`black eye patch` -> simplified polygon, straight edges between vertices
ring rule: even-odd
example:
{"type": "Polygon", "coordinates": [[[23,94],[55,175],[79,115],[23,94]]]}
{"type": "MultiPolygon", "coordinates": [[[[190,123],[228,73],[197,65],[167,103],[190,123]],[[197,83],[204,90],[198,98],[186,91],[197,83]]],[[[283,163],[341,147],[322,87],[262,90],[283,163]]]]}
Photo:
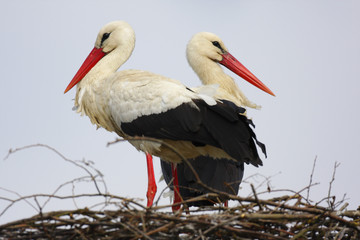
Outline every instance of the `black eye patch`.
{"type": "Polygon", "coordinates": [[[221,50],[223,51],[223,50],[219,42],[217,41],[213,41],[212,44],[217,47],[221,50]]]}
{"type": "Polygon", "coordinates": [[[105,40],[109,38],[110,34],[111,33],[104,33],[101,40],[101,46],[105,40]]]}

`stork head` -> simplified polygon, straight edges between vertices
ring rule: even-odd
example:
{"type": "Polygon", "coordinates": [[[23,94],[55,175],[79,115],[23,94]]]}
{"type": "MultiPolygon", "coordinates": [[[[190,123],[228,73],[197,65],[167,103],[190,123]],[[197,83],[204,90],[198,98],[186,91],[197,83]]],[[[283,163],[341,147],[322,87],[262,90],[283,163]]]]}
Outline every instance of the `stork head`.
{"type": "Polygon", "coordinates": [[[127,22],[123,21],[114,21],[109,23],[102,27],[97,36],[95,44],[95,48],[100,49],[103,53],[107,54],[119,47],[129,49],[133,48],[135,44],[135,34],[132,28],[127,22]]]}
{"type": "Polygon", "coordinates": [[[111,67],[114,71],[129,58],[134,48],[135,44],[135,34],[131,26],[127,23],[123,21],[114,21],[109,23],[102,27],[97,37],[95,42],[95,46],[86,59],[72,80],[67,87],[64,93],[67,92],[84,78],[97,63],[107,55],[116,50],[120,49],[121,51],[118,62],[117,63],[111,62],[106,62],[106,63],[110,69],[111,67]]]}
{"type": "Polygon", "coordinates": [[[221,39],[216,35],[212,33],[208,32],[200,32],[196,34],[195,34],[189,42],[187,46],[187,55],[189,60],[192,57],[197,57],[199,58],[204,57],[209,59],[213,61],[219,62],[223,59],[222,55],[226,52],[228,51],[221,39]]]}
{"type": "Polygon", "coordinates": [[[231,55],[221,39],[216,35],[212,33],[208,32],[201,32],[194,35],[188,44],[186,52],[189,63],[194,69],[196,62],[201,62],[205,64],[209,61],[219,63],[227,68],[242,78],[255,86],[271,95],[275,96],[273,92],[254,75],[234,57],[231,55]]]}

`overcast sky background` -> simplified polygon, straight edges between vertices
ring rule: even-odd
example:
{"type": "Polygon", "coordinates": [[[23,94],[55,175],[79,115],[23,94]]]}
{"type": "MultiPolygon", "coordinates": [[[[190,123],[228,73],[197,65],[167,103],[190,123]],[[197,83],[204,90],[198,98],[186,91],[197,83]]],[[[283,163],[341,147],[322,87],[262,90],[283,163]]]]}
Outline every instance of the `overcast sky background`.
{"type": "MultiPolygon", "coordinates": [[[[115,20],[126,20],[134,29],[137,37],[135,50],[129,61],[120,69],[143,69],[177,79],[190,87],[201,84],[187,63],[185,56],[185,47],[192,35],[201,31],[210,31],[220,36],[231,53],[271,89],[277,96],[273,97],[255,88],[230,72],[249,99],[263,106],[262,110],[249,110],[248,115],[254,119],[258,139],[267,145],[268,157],[261,168],[246,167],[245,177],[257,173],[272,177],[272,187],[299,190],[308,184],[313,162],[316,155],[318,160],[312,181],[322,183],[312,188],[309,196],[316,201],[326,197],[335,161],[340,163],[331,192],[340,199],[346,193],[351,210],[360,205],[359,174],[360,166],[359,151],[360,117],[359,113],[360,93],[360,1],[267,1],[137,1],[2,1],[0,10],[1,48],[0,68],[1,84],[0,104],[1,108],[0,141],[0,187],[15,191],[24,196],[39,193],[51,193],[61,184],[74,178],[85,175],[83,171],[66,162],[49,150],[38,148],[21,151],[2,161],[9,149],[37,143],[49,144],[68,158],[76,160],[85,159],[95,161],[95,167],[103,172],[109,191],[113,194],[144,199],[147,185],[145,155],[136,151],[129,143],[122,143],[106,148],[107,143],[117,136],[102,129],[96,130],[87,117],[82,117],[72,111],[75,88],[64,95],[64,90],[92,48],[99,29],[108,22],[115,20]]],[[[11,207],[0,219],[0,223],[37,214],[34,210],[23,202],[11,207]]],[[[73,208],[72,202],[59,201],[49,205],[42,211],[73,208]]],[[[156,179],[160,177],[159,160],[155,158],[156,179]]],[[[17,197],[0,189],[0,197],[17,197]]],[[[79,191],[96,193],[92,185],[79,191]]],[[[0,200],[0,212],[9,204],[0,200]]],[[[164,188],[164,184],[159,184],[158,193],[164,188]]],[[[246,196],[245,190],[238,195],[246,196]]]]}

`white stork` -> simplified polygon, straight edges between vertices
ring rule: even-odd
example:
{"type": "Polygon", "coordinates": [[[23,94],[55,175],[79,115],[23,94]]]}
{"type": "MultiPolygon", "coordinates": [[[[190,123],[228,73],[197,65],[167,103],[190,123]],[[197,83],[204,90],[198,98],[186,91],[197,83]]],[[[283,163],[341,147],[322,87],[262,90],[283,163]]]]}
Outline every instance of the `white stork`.
{"type": "MultiPolygon", "coordinates": [[[[264,85],[247,69],[229,53],[223,42],[217,35],[207,32],[201,32],[194,35],[188,43],[186,53],[189,64],[198,76],[204,85],[218,84],[219,88],[215,96],[219,99],[227,100],[236,104],[239,108],[240,113],[245,115],[245,111],[242,107],[260,108],[257,105],[249,101],[239,88],[233,79],[223,71],[219,63],[233,71],[241,77],[252,82],[256,82],[261,89],[270,94],[275,95],[264,85]]],[[[215,159],[210,156],[206,157],[202,156],[190,161],[194,169],[197,173],[201,181],[208,186],[218,191],[237,195],[239,189],[239,185],[243,177],[244,171],[244,164],[226,159],[215,159]]],[[[199,185],[193,173],[186,164],[182,163],[177,165],[179,190],[181,196],[186,199],[212,192],[199,185]]],[[[172,178],[171,164],[161,160],[161,166],[165,181],[169,184],[172,178]]],[[[201,206],[204,205],[211,205],[217,201],[213,199],[202,201],[192,202],[187,205],[201,206]]],[[[253,139],[261,148],[266,156],[265,146],[256,140],[255,134],[253,139]]],[[[255,145],[249,145],[249,151],[257,151],[255,145]]],[[[246,130],[253,134],[250,127],[246,130]]],[[[227,199],[216,199],[222,201],[227,199]]]]}
{"type": "MultiPolygon", "coordinates": [[[[262,162],[255,152],[243,151],[250,142],[244,142],[244,138],[252,141],[252,137],[243,131],[246,127],[240,119],[238,114],[234,108],[203,93],[208,86],[198,89],[199,93],[192,90],[175,80],[145,71],[137,70],[126,70],[115,72],[130,57],[135,45],[135,34],[130,25],[123,21],[116,21],[107,24],[101,29],[96,39],[95,46],[66,89],[65,93],[77,84],[75,104],[78,113],[87,115],[92,123],[109,131],[115,132],[122,137],[143,136],[157,139],[162,142],[142,141],[129,141],[133,146],[146,153],[148,160],[153,155],[157,156],[166,161],[178,163],[183,159],[176,153],[179,153],[188,160],[201,156],[211,156],[215,158],[226,158],[234,161],[250,163],[256,166],[262,162]],[[173,149],[167,148],[169,144],[173,149]]],[[[148,195],[148,206],[151,206],[155,193],[153,188],[148,195]]],[[[155,178],[149,176],[150,186],[154,183],[156,189],[155,178]]]]}

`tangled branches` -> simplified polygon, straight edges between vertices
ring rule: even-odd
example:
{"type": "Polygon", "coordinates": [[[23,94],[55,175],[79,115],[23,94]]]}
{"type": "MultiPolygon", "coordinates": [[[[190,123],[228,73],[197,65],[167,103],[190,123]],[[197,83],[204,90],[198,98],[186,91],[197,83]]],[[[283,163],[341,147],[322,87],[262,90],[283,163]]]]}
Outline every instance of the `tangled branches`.
{"type": "MultiPolygon", "coordinates": [[[[16,204],[24,201],[39,212],[34,216],[0,225],[0,239],[127,239],[269,239],[360,239],[360,209],[350,211],[346,210],[347,204],[343,199],[336,202],[335,197],[331,196],[331,185],[335,178],[335,171],[339,164],[335,164],[333,177],[330,183],[328,196],[316,203],[309,200],[309,190],[313,186],[311,173],[309,185],[299,191],[281,190],[274,190],[269,187],[266,192],[278,193],[279,196],[266,199],[262,199],[263,192],[258,191],[251,183],[252,194],[247,197],[227,195],[233,202],[232,207],[217,206],[200,208],[193,208],[184,213],[183,209],[175,214],[169,212],[170,205],[156,205],[150,208],[146,208],[136,200],[113,195],[108,193],[102,174],[87,162],[82,161],[78,162],[67,159],[57,152],[59,156],[81,168],[87,175],[64,184],[50,194],[37,194],[26,196],[19,196],[14,199],[0,197],[0,201],[5,201],[9,203],[4,209],[0,209],[0,217],[9,209],[16,204]],[[59,189],[66,184],[75,184],[80,179],[89,180],[94,187],[96,193],[64,196],[59,194],[59,189]],[[72,199],[77,210],[44,212],[42,210],[47,203],[56,199],[72,199]],[[76,200],[100,197],[101,201],[93,206],[82,208],[77,207],[76,200]],[[307,192],[306,197],[301,194],[307,192]],[[325,202],[326,207],[320,205],[325,202]]],[[[185,200],[182,204],[206,199],[210,197],[215,198],[225,193],[210,193],[196,198],[185,200]]],[[[53,151],[57,151],[45,145],[40,145],[53,151]]]]}
{"type": "Polygon", "coordinates": [[[238,207],[226,208],[219,206],[193,210],[189,214],[161,212],[162,206],[151,209],[138,209],[138,204],[131,200],[123,199],[118,203],[119,210],[92,211],[86,208],[72,211],[62,211],[42,213],[30,218],[13,222],[0,226],[0,236],[11,239],[131,239],[176,239],[180,237],[184,239],[242,239],[246,238],[255,239],[324,239],[360,239],[360,211],[331,211],[322,207],[310,206],[303,201],[302,197],[294,195],[274,199],[262,200],[251,198],[241,198],[233,199],[240,203],[238,207]],[[295,204],[286,203],[295,199],[295,204]],[[259,210],[260,204],[263,210],[259,210]]]}

